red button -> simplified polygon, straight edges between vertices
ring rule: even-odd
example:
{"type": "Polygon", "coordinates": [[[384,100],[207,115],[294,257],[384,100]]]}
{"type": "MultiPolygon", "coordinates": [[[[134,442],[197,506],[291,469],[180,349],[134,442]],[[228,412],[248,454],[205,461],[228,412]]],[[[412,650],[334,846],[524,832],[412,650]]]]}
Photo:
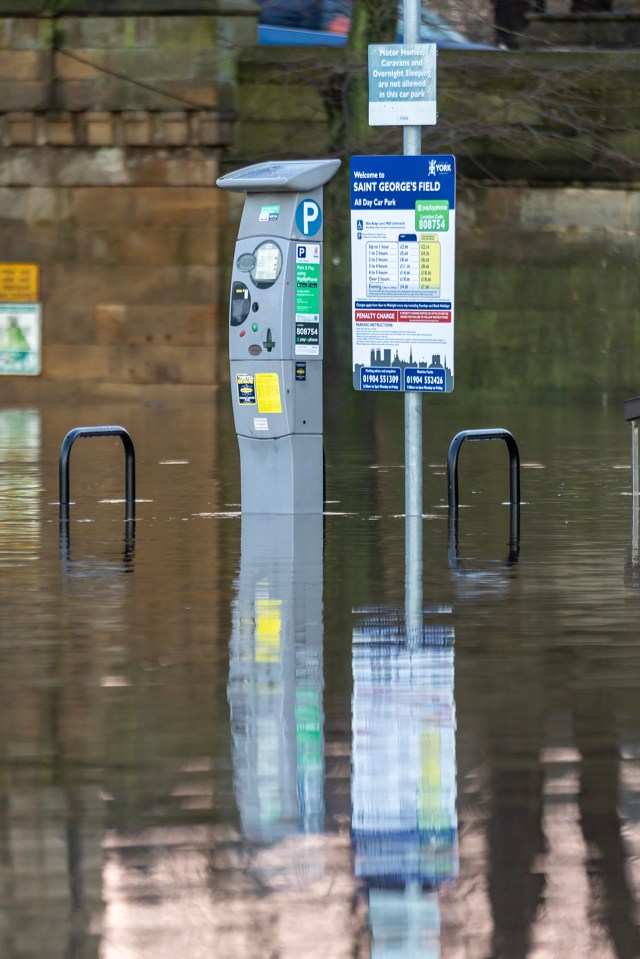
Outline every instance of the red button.
{"type": "Polygon", "coordinates": [[[239,337],[244,337],[246,332],[245,330],[241,330],[239,335],[241,336],[239,337]]]}

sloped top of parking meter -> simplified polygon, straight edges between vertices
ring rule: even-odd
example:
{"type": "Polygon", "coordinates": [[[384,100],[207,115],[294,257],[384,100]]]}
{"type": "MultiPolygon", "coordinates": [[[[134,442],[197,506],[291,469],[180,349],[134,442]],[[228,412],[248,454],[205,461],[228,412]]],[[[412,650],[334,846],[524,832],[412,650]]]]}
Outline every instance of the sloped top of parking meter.
{"type": "Polygon", "coordinates": [[[218,178],[217,186],[226,189],[243,192],[297,192],[311,190],[324,185],[337,171],[341,163],[340,159],[321,159],[317,160],[282,160],[259,163],[237,170],[218,178]]]}

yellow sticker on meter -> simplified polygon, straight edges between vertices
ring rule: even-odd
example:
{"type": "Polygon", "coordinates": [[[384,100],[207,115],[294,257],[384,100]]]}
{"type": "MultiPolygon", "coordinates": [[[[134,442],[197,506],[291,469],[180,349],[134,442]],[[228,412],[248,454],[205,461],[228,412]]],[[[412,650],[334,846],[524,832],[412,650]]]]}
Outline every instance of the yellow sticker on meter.
{"type": "Polygon", "coordinates": [[[255,376],[255,383],[258,411],[261,413],[282,413],[282,409],[280,392],[279,377],[278,373],[257,373],[255,376]]]}

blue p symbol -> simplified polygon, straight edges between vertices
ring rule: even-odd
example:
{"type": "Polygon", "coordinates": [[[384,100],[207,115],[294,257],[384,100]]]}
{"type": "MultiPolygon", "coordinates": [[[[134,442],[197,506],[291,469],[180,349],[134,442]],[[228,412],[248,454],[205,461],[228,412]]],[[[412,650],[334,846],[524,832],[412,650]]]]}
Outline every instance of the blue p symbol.
{"type": "Polygon", "coordinates": [[[314,200],[307,199],[302,201],[297,207],[295,219],[298,230],[305,236],[311,236],[318,232],[322,223],[322,215],[320,207],[314,200]]]}

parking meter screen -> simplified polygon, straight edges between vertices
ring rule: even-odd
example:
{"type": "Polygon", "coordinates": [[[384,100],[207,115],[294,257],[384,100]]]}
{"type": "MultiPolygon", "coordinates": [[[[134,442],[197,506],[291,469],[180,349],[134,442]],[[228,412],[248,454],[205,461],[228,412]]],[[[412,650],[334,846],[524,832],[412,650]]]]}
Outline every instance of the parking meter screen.
{"type": "Polygon", "coordinates": [[[278,246],[274,242],[268,241],[259,245],[254,252],[255,260],[255,266],[251,272],[251,277],[255,284],[261,288],[265,288],[272,285],[277,279],[282,267],[282,254],[278,246]]]}

